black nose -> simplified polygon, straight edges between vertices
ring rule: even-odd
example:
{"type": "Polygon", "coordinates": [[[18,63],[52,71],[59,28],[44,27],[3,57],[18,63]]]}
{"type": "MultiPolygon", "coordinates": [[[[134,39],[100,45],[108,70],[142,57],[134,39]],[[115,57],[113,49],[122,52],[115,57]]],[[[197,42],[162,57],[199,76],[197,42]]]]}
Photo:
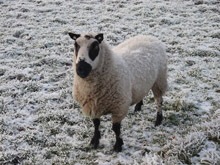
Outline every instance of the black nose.
{"type": "Polygon", "coordinates": [[[77,75],[81,77],[82,78],[86,78],[88,76],[92,69],[91,65],[84,61],[85,60],[80,60],[76,65],[76,69],[77,75]]]}

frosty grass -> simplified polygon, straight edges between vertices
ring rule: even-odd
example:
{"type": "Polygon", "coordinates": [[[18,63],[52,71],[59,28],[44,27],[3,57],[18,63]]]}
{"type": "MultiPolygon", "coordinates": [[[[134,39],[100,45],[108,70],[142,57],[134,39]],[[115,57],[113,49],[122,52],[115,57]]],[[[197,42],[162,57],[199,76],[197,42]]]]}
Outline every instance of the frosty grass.
{"type": "Polygon", "coordinates": [[[96,164],[104,165],[117,164],[132,164],[154,165],[165,164],[169,165],[176,164],[220,164],[220,0],[92,0],[0,0],[0,164],[6,165],[11,164],[96,164]],[[122,136],[125,142],[122,153],[116,153],[112,151],[115,140],[115,136],[111,129],[111,116],[102,117],[101,124],[101,136],[100,147],[94,151],[89,145],[94,129],[90,119],[84,117],[78,104],[71,98],[72,91],[73,72],[72,68],[73,42],[68,36],[68,32],[82,33],[89,31],[100,32],[104,33],[105,40],[112,46],[116,45],[128,38],[140,34],[149,34],[157,37],[166,44],[169,59],[168,76],[169,88],[164,98],[164,120],[162,125],[155,128],[154,123],[156,115],[156,106],[151,92],[145,99],[142,112],[134,113],[131,106],[129,113],[122,123],[122,136]]]}

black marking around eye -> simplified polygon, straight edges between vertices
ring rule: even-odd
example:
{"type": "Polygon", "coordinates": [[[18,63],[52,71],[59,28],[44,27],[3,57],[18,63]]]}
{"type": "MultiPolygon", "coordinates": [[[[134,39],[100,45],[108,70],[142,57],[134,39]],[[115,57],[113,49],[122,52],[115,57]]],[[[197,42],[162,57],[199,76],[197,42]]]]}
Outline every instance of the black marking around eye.
{"type": "Polygon", "coordinates": [[[79,49],[80,49],[80,47],[76,41],[74,45],[75,45],[75,51],[74,49],[76,56],[77,57],[79,49]]]}
{"type": "Polygon", "coordinates": [[[96,41],[92,43],[89,49],[89,56],[92,61],[94,61],[97,56],[98,56],[99,52],[99,43],[96,41]]]}

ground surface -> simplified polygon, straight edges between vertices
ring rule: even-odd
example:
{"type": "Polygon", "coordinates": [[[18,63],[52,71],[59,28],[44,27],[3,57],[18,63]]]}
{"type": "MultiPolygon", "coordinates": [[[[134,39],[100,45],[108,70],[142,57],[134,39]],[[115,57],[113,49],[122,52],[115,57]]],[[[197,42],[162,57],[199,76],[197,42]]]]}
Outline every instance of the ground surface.
{"type": "Polygon", "coordinates": [[[137,0],[96,0],[92,1],[84,0],[0,0],[0,164],[113,164],[220,164],[220,37],[220,0],[185,0],[170,1],[166,0],[145,1],[137,0]],[[102,118],[100,147],[94,151],[88,146],[93,132],[92,122],[82,115],[80,107],[72,98],[71,88],[73,77],[72,67],[73,41],[66,35],[69,31],[80,33],[90,31],[103,32],[107,42],[113,46],[121,42],[125,39],[140,34],[150,34],[156,36],[166,44],[169,58],[169,88],[164,98],[164,115],[165,119],[162,125],[156,128],[154,126],[156,107],[151,93],[144,100],[144,106],[142,112],[134,113],[132,106],[129,114],[122,122],[122,135],[125,144],[121,153],[117,154],[112,151],[115,139],[111,127],[110,115],[102,118]]]}

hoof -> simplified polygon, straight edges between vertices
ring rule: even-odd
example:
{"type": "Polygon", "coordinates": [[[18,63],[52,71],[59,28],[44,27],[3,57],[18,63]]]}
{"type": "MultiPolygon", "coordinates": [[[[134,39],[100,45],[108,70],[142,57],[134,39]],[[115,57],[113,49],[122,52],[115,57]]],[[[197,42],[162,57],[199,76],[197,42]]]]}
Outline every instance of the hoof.
{"type": "Polygon", "coordinates": [[[99,145],[99,140],[101,136],[100,137],[100,132],[97,132],[93,137],[90,143],[91,147],[92,145],[94,149],[97,149],[99,145]]]}
{"type": "Polygon", "coordinates": [[[91,146],[95,149],[97,149],[99,145],[99,141],[96,141],[93,137],[90,143],[91,146]]]}
{"type": "Polygon", "coordinates": [[[117,140],[114,146],[114,151],[117,152],[121,152],[122,150],[122,145],[124,144],[122,139],[121,138],[117,139],[117,140]]]}
{"type": "Polygon", "coordinates": [[[162,113],[157,113],[157,118],[156,119],[155,126],[157,126],[161,125],[163,118],[163,117],[162,113]]]}

